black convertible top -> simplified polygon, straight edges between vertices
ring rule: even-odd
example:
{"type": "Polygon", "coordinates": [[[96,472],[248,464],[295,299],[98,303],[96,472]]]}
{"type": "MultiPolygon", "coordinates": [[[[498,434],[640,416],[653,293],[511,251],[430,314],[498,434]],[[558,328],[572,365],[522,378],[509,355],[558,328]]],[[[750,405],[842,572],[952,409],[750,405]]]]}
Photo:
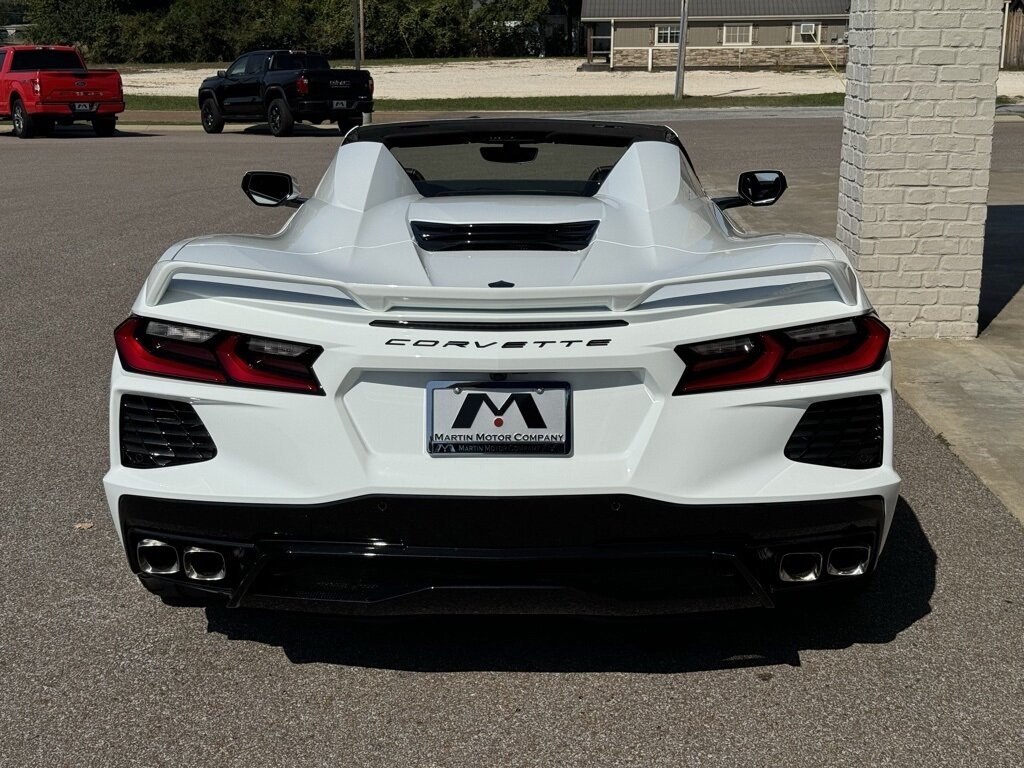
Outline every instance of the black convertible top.
{"type": "Polygon", "coordinates": [[[662,141],[683,148],[676,134],[665,126],[589,120],[550,118],[467,118],[367,125],[357,127],[348,134],[344,142],[369,141],[382,143],[390,149],[394,147],[427,146],[466,143],[502,144],[509,143],[561,143],[627,147],[637,141],[662,141]]]}

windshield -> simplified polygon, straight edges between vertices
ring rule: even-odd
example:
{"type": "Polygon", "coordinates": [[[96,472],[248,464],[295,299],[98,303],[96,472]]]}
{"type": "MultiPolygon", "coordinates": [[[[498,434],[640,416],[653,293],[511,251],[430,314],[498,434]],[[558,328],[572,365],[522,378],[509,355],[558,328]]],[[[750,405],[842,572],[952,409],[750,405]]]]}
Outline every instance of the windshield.
{"type": "Polygon", "coordinates": [[[331,68],[327,58],[321,54],[288,53],[274,55],[270,68],[274,71],[283,70],[327,70],[331,68]]]}
{"type": "Polygon", "coordinates": [[[627,146],[604,146],[587,144],[514,141],[491,143],[469,141],[455,145],[392,147],[391,151],[404,167],[420,193],[426,196],[485,194],[546,194],[590,196],[596,193],[607,174],[626,150],[627,146]]]}
{"type": "Polygon", "coordinates": [[[67,50],[20,50],[14,51],[10,71],[68,70],[82,70],[84,66],[76,52],[67,50]]]}

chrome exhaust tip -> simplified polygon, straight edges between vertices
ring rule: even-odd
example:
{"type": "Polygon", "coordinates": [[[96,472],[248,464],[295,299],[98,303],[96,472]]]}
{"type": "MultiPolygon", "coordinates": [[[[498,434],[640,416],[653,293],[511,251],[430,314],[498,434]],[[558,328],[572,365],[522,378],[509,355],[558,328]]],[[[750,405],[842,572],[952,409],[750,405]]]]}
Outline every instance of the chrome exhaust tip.
{"type": "Polygon", "coordinates": [[[185,575],[190,579],[200,581],[218,581],[226,578],[226,563],[223,554],[217,551],[192,546],[184,549],[183,560],[185,575]]]}
{"type": "Polygon", "coordinates": [[[842,577],[862,575],[866,573],[871,555],[871,548],[867,546],[845,546],[833,548],[829,553],[827,565],[827,571],[829,575],[842,577]]]}
{"type": "Polygon", "coordinates": [[[784,582],[814,582],[820,577],[822,569],[822,554],[815,552],[790,552],[781,556],[779,563],[779,579],[784,582]]]}
{"type": "Polygon", "coordinates": [[[146,538],[139,541],[136,548],[136,553],[140,568],[145,573],[157,575],[170,575],[180,572],[180,565],[177,551],[172,545],[156,539],[146,538]]]}

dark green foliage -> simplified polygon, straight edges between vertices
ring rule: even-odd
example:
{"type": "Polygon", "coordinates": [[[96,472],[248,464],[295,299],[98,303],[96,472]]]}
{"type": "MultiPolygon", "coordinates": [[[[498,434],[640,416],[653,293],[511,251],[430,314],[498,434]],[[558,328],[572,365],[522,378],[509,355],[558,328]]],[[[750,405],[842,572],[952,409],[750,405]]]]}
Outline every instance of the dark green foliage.
{"type": "MultiPolygon", "coordinates": [[[[42,44],[78,44],[89,60],[107,62],[228,61],[247,50],[269,47],[307,48],[338,58],[352,57],[353,0],[23,0],[32,40],[42,44]]],[[[483,0],[474,11],[472,0],[364,0],[365,52],[367,58],[380,58],[539,55],[547,45],[563,53],[565,33],[550,35],[544,31],[550,0],[483,0]]],[[[579,3],[554,3],[556,12],[579,3]]]]}

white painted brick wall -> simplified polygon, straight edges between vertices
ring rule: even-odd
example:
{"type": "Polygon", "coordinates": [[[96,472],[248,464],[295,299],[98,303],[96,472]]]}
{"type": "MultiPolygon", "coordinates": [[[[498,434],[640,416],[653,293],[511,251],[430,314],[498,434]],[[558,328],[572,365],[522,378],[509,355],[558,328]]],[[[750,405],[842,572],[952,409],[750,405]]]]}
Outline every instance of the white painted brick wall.
{"type": "Polygon", "coordinates": [[[877,310],[899,336],[934,337],[972,337],[976,335],[983,246],[1002,17],[1002,0],[852,0],[837,235],[857,268],[877,310]]]}

